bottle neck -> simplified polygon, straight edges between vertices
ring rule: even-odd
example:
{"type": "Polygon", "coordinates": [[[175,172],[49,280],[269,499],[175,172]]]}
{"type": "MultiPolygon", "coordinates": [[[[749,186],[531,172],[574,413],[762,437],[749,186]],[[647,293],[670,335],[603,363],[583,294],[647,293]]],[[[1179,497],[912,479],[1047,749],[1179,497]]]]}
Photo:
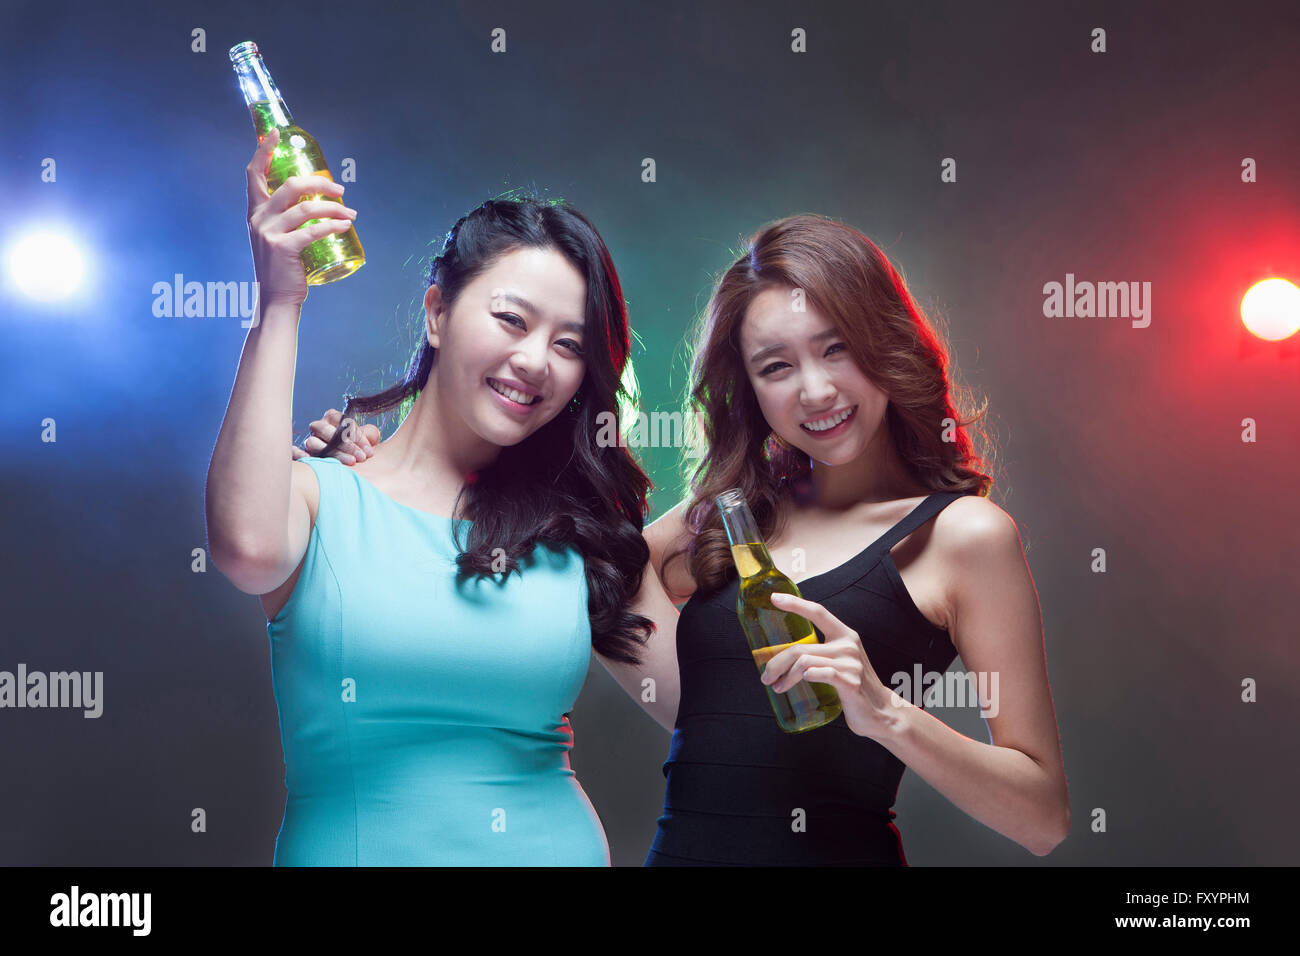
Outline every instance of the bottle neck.
{"type": "Polygon", "coordinates": [[[762,544],[762,539],[753,516],[747,504],[742,498],[737,502],[719,503],[722,521],[731,545],[752,544],[762,544]]]}
{"type": "Polygon", "coordinates": [[[251,112],[259,141],[273,128],[283,128],[293,124],[292,116],[265,66],[260,54],[254,53],[235,58],[233,64],[245,101],[251,112]]]}
{"type": "Polygon", "coordinates": [[[772,561],[750,509],[741,492],[737,488],[719,495],[716,499],[738,571],[742,578],[750,577],[773,568],[772,561]]]}

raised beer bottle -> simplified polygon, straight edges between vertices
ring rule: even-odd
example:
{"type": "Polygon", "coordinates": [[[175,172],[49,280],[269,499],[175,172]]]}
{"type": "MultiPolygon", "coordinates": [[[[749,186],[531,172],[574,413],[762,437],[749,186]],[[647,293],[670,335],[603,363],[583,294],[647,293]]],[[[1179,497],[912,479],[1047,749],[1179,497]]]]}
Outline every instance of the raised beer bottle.
{"type": "MultiPolygon", "coordinates": [[[[774,608],[769,598],[773,593],[784,593],[802,597],[792,579],[776,569],[740,488],[727,490],[716,497],[740,580],[737,605],[738,616],[760,675],[771,657],[794,644],[818,644],[819,640],[811,623],[800,615],[774,608]]],[[[775,693],[769,684],[764,686],[780,727],[788,733],[798,733],[820,727],[836,719],[843,709],[832,685],[801,680],[784,693],[775,693]]]]}
{"type": "MultiPolygon", "coordinates": [[[[250,111],[259,143],[274,128],[281,130],[267,173],[268,192],[272,193],[288,178],[295,175],[318,175],[334,180],[315,139],[295,123],[266,67],[256,44],[250,40],[231,47],[229,54],[247,105],[250,111]]],[[[365,263],[365,254],[353,227],[344,232],[328,235],[313,242],[301,252],[307,285],[322,285],[350,275],[365,263]]],[[[341,199],[331,195],[313,194],[300,200],[328,200],[341,203],[341,199]]],[[[312,218],[304,226],[321,221],[312,218]]]]}

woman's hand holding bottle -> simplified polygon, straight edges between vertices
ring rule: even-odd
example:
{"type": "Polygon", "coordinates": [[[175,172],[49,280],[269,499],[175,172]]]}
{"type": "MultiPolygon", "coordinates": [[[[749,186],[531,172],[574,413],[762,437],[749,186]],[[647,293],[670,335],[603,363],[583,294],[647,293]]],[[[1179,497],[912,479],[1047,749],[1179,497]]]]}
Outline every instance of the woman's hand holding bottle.
{"type": "Polygon", "coordinates": [[[760,680],[777,692],[787,691],[801,680],[833,685],[839,698],[846,723],[855,734],[879,740],[888,736],[894,727],[904,700],[881,681],[870,662],[857,632],[835,617],[821,604],[787,594],[777,593],[769,598],[776,609],[802,615],[819,628],[826,639],[820,644],[791,645],[768,660],[760,680]]]}
{"type": "Polygon", "coordinates": [[[273,306],[301,307],[308,290],[305,271],[300,255],[307,246],[324,236],[347,232],[357,212],[332,200],[303,198],[315,195],[341,196],[345,188],[324,176],[290,176],[273,194],[268,192],[266,176],[274,149],[279,140],[279,129],[272,129],[262,140],[247,167],[248,225],[256,278],[259,284],[259,303],[263,313],[273,306]],[[302,225],[312,219],[322,220],[306,226],[302,225]]]}
{"type": "Polygon", "coordinates": [[[301,560],[310,536],[310,516],[305,498],[293,489],[293,469],[284,467],[281,448],[290,428],[297,345],[297,323],[307,292],[306,271],[299,253],[319,237],[351,229],[351,211],[338,202],[301,198],[314,195],[338,195],[342,190],[324,176],[290,177],[270,195],[266,178],[279,130],[267,133],[246,167],[248,190],[248,226],[258,288],[255,317],[242,350],[231,395],[209,466],[205,497],[209,550],[216,565],[245,593],[264,594],[283,583],[301,560]],[[304,226],[313,217],[324,221],[304,226]]]}

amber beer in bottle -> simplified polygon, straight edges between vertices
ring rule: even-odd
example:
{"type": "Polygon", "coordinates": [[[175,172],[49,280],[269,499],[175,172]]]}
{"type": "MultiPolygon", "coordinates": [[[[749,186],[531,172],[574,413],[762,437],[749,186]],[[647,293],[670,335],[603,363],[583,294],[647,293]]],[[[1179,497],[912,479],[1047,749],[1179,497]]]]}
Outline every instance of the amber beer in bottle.
{"type": "MultiPolygon", "coordinates": [[[[267,175],[268,193],[272,193],[288,178],[295,175],[315,175],[333,179],[317,143],[312,136],[295,123],[267,69],[255,43],[247,40],[231,48],[229,54],[247,105],[250,111],[259,143],[274,128],[279,127],[279,140],[273,152],[267,175]]],[[[365,254],[353,227],[344,232],[328,235],[311,243],[300,253],[308,285],[322,285],[350,275],[365,263],[365,254]]],[[[300,200],[328,200],[341,203],[341,199],[333,195],[312,194],[300,200]]],[[[312,218],[304,226],[321,221],[312,218]]]]}
{"type": "MultiPolygon", "coordinates": [[[[819,644],[813,625],[801,615],[773,608],[770,598],[773,593],[783,593],[802,596],[792,580],[776,569],[741,489],[727,490],[716,497],[740,579],[737,606],[738,616],[760,675],[771,657],[795,644],[819,644]]],[[[788,733],[798,733],[820,727],[836,719],[842,711],[840,699],[831,685],[800,680],[785,693],[775,693],[770,685],[764,685],[780,727],[788,733]]]]}

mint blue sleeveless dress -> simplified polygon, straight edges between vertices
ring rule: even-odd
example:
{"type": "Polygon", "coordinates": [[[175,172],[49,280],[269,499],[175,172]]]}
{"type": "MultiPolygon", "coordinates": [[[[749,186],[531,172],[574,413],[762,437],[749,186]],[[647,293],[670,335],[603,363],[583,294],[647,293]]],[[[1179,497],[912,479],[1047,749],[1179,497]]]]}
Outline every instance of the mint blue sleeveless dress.
{"type": "Polygon", "coordinates": [[[400,504],[335,458],[306,458],[320,485],[320,505],[300,575],[286,606],[267,625],[284,757],[287,802],[274,853],[274,865],[609,866],[609,850],[601,823],[569,764],[573,736],[568,716],[586,678],[591,648],[584,561],[572,547],[561,553],[542,546],[506,581],[470,577],[457,587],[452,520],[400,504]]]}

